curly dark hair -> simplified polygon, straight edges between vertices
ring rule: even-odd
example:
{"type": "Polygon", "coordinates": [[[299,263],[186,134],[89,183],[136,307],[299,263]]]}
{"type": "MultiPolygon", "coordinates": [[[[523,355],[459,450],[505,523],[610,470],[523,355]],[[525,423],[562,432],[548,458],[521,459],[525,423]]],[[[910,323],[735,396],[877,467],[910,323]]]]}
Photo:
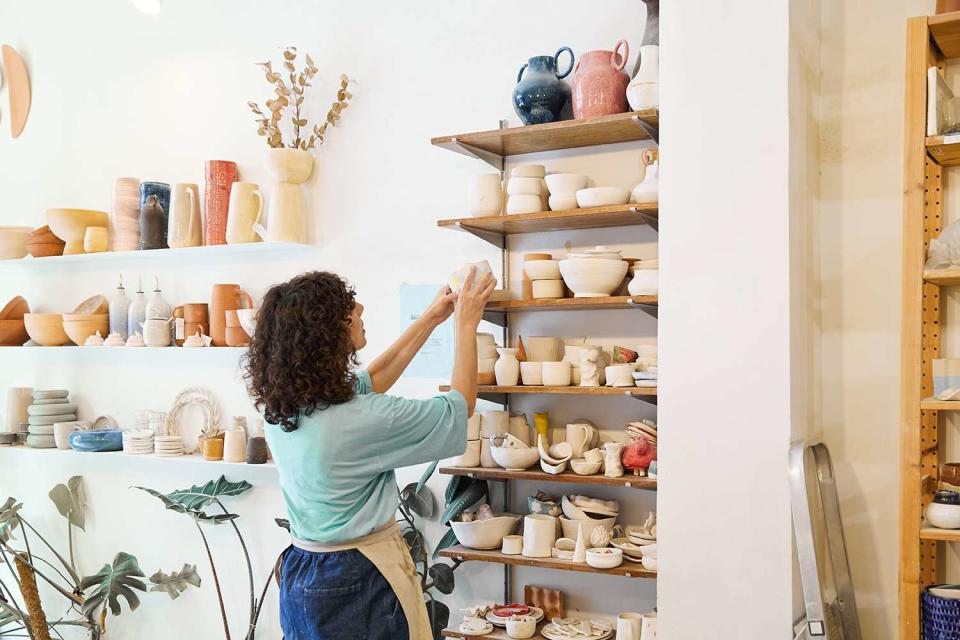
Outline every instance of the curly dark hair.
{"type": "Polygon", "coordinates": [[[351,400],[355,395],[356,374],[353,369],[359,364],[347,322],[356,304],[354,289],[338,275],[326,272],[309,272],[270,288],[264,298],[258,314],[256,330],[244,360],[244,378],[255,405],[269,423],[278,424],[287,432],[298,429],[300,416],[351,400]]]}

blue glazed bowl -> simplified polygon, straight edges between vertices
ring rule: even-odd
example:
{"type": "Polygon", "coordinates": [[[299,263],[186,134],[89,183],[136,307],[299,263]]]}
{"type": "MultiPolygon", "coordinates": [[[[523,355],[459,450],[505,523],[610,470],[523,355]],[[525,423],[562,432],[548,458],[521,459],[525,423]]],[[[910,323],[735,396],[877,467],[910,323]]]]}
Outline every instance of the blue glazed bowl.
{"type": "Polygon", "coordinates": [[[77,451],[88,452],[97,452],[118,451],[122,451],[122,432],[119,430],[88,430],[86,431],[77,431],[70,434],[69,439],[69,443],[72,448],[77,451]]]}

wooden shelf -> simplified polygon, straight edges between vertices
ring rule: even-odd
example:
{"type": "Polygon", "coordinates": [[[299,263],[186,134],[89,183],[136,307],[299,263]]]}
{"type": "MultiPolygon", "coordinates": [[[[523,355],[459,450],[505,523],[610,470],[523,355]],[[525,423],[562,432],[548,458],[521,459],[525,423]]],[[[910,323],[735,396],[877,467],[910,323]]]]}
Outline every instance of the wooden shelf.
{"type": "MultiPolygon", "coordinates": [[[[603,396],[627,396],[641,398],[651,398],[654,402],[658,391],[655,387],[634,387],[630,388],[624,387],[584,387],[576,386],[558,387],[536,386],[512,386],[478,385],[478,394],[549,394],[603,396]]],[[[450,391],[450,385],[443,385],[438,388],[442,392],[450,391]]]]}
{"type": "Polygon", "coordinates": [[[441,220],[436,223],[442,228],[466,231],[500,246],[503,244],[503,236],[520,234],[570,230],[645,225],[658,226],[658,204],[631,204],[518,214],[450,219],[441,220]]]}
{"type": "Polygon", "coordinates": [[[960,285],[960,268],[951,268],[932,270],[924,270],[923,275],[924,281],[940,286],[945,286],[960,285]]]}
{"type": "Polygon", "coordinates": [[[513,480],[522,480],[542,482],[549,482],[626,487],[651,490],[657,490],[657,480],[644,477],[638,477],[631,474],[625,475],[619,478],[609,478],[601,474],[585,476],[581,476],[569,471],[557,475],[549,474],[536,469],[521,471],[510,471],[500,468],[475,467],[471,468],[459,467],[440,467],[440,474],[467,476],[482,479],[513,480]]]}
{"type": "Polygon", "coordinates": [[[928,540],[952,542],[960,542],[960,530],[941,529],[927,526],[923,526],[920,530],[920,539],[924,540],[928,540]]]}
{"type": "MultiPolygon", "coordinates": [[[[485,640],[512,640],[504,628],[494,627],[493,631],[483,636],[467,635],[462,633],[456,628],[446,629],[442,631],[442,637],[475,639],[482,638],[485,640]]],[[[538,632],[531,636],[529,640],[547,640],[539,631],[550,622],[548,621],[543,621],[538,627],[538,632]]]]}
{"type": "Polygon", "coordinates": [[[430,140],[433,145],[489,161],[486,156],[501,158],[515,155],[651,139],[650,131],[655,132],[659,129],[659,114],[656,108],[593,118],[492,130],[437,137],[430,140]]]}
{"type": "Polygon", "coordinates": [[[960,57],[960,12],[952,12],[928,17],[928,25],[931,38],[946,58],[955,58],[960,57]]]}
{"type": "Polygon", "coordinates": [[[942,166],[955,166],[960,165],[960,134],[953,134],[946,136],[934,136],[926,138],[926,145],[927,151],[934,160],[942,166]]]}
{"type": "Polygon", "coordinates": [[[635,309],[642,305],[658,305],[658,296],[614,296],[612,297],[516,300],[489,302],[486,307],[486,311],[492,311],[508,313],[523,312],[567,310],[602,310],[635,309]]]}
{"type": "Polygon", "coordinates": [[[960,410],[960,401],[943,401],[932,398],[926,398],[921,401],[921,409],[929,411],[956,411],[960,410]]]}
{"type": "Polygon", "coordinates": [[[449,558],[468,561],[480,561],[494,563],[542,568],[634,578],[656,579],[658,573],[645,570],[641,565],[630,562],[625,562],[618,567],[611,569],[597,569],[585,564],[580,564],[553,558],[530,558],[520,555],[506,555],[496,550],[484,550],[470,549],[459,544],[441,551],[440,555],[449,558]]]}

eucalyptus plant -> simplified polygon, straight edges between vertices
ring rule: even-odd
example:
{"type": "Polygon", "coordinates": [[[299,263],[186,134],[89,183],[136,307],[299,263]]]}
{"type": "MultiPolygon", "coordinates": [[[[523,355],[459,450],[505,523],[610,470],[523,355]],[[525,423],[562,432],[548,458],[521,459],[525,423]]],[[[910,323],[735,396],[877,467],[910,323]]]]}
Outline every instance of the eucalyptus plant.
{"type": "Polygon", "coordinates": [[[193,565],[185,564],[180,571],[168,573],[157,571],[147,580],[135,556],[122,551],[93,575],[81,576],[77,568],[74,551],[74,528],[85,531],[86,500],[81,476],[73,476],[64,484],[59,484],[48,493],[59,513],[67,520],[67,557],[60,553],[21,513],[23,505],[11,496],[0,507],[0,562],[8,571],[0,574],[0,637],[27,637],[33,640],[49,640],[52,633],[62,638],[59,628],[78,627],[85,629],[90,640],[99,640],[105,632],[108,615],[119,616],[122,611],[120,599],[125,600],[130,611],[136,610],[141,603],[135,591],[148,592],[161,591],[175,599],[190,586],[200,587],[200,579],[193,565]],[[52,588],[64,600],[55,605],[41,600],[38,587],[38,580],[52,588]],[[39,555],[45,550],[52,560],[39,555]],[[46,614],[55,607],[56,615],[46,614]]]}
{"type": "MultiPolygon", "coordinates": [[[[438,562],[431,564],[431,560],[437,560],[440,551],[456,544],[457,540],[452,528],[447,531],[430,555],[426,540],[416,523],[416,518],[433,519],[437,510],[437,503],[432,491],[425,485],[436,469],[438,463],[434,462],[425,471],[417,483],[408,484],[400,493],[398,512],[402,520],[401,531],[419,575],[434,638],[438,640],[449,623],[450,611],[444,603],[437,601],[432,593],[433,589],[443,594],[451,594],[455,587],[454,571],[463,561],[454,561],[453,566],[438,562]]],[[[486,481],[462,476],[453,476],[445,493],[445,505],[439,520],[445,525],[456,519],[467,509],[489,496],[486,481]]]]}

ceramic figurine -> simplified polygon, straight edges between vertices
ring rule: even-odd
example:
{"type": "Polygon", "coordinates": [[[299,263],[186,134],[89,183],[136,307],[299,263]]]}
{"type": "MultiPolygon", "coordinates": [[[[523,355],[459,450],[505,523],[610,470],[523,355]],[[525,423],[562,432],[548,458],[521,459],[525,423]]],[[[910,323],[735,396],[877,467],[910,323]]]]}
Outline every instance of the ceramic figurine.
{"type": "Polygon", "coordinates": [[[621,458],[625,445],[622,443],[609,442],[604,444],[603,448],[605,452],[604,471],[605,476],[611,478],[616,478],[624,476],[624,471],[621,458]]]}
{"type": "Polygon", "coordinates": [[[633,471],[634,475],[641,476],[641,477],[646,475],[651,462],[655,460],[657,455],[657,446],[645,438],[641,437],[634,439],[625,449],[622,456],[622,463],[625,468],[633,471]]]}
{"type": "Polygon", "coordinates": [[[498,348],[497,351],[500,356],[496,362],[494,369],[497,385],[502,386],[514,386],[518,384],[519,380],[519,362],[517,358],[517,348],[498,348]]]}
{"type": "Polygon", "coordinates": [[[586,564],[586,542],[582,524],[578,524],[578,533],[576,541],[576,544],[573,556],[573,562],[582,564],[586,564]]]}
{"type": "Polygon", "coordinates": [[[623,71],[629,54],[629,47],[626,40],[620,39],[613,50],[595,50],[582,55],[575,68],[572,83],[572,105],[575,119],[590,118],[621,113],[627,110],[626,88],[630,80],[628,75],[623,71]],[[623,47],[623,54],[617,53],[623,47]]]}
{"type": "Polygon", "coordinates": [[[517,77],[517,84],[513,92],[514,109],[524,125],[549,123],[561,120],[565,108],[569,105],[571,98],[570,88],[562,81],[572,70],[574,62],[574,55],[570,47],[562,47],[552,56],[537,56],[530,58],[521,68],[517,77]],[[564,73],[558,73],[558,56],[565,51],[570,54],[570,63],[564,73]]]}
{"type": "Polygon", "coordinates": [[[126,347],[145,347],[146,344],[142,335],[138,330],[129,336],[125,344],[126,347]]]}
{"type": "Polygon", "coordinates": [[[125,340],[128,334],[128,313],[130,305],[130,301],[125,292],[122,281],[122,274],[119,283],[113,296],[109,304],[109,334],[118,334],[125,340]]]}
{"type": "Polygon", "coordinates": [[[142,281],[138,281],[138,289],[133,300],[130,304],[127,316],[127,330],[126,334],[128,338],[134,334],[140,331],[141,324],[145,319],[146,300],[142,288],[142,281]]]}
{"type": "Polygon", "coordinates": [[[118,332],[111,332],[108,336],[104,341],[103,346],[110,347],[121,347],[125,346],[126,341],[122,335],[118,332]]]}
{"type": "Polygon", "coordinates": [[[600,359],[600,349],[595,347],[584,347],[579,350],[581,387],[596,387],[600,386],[600,371],[602,367],[602,363],[600,359]]]}

